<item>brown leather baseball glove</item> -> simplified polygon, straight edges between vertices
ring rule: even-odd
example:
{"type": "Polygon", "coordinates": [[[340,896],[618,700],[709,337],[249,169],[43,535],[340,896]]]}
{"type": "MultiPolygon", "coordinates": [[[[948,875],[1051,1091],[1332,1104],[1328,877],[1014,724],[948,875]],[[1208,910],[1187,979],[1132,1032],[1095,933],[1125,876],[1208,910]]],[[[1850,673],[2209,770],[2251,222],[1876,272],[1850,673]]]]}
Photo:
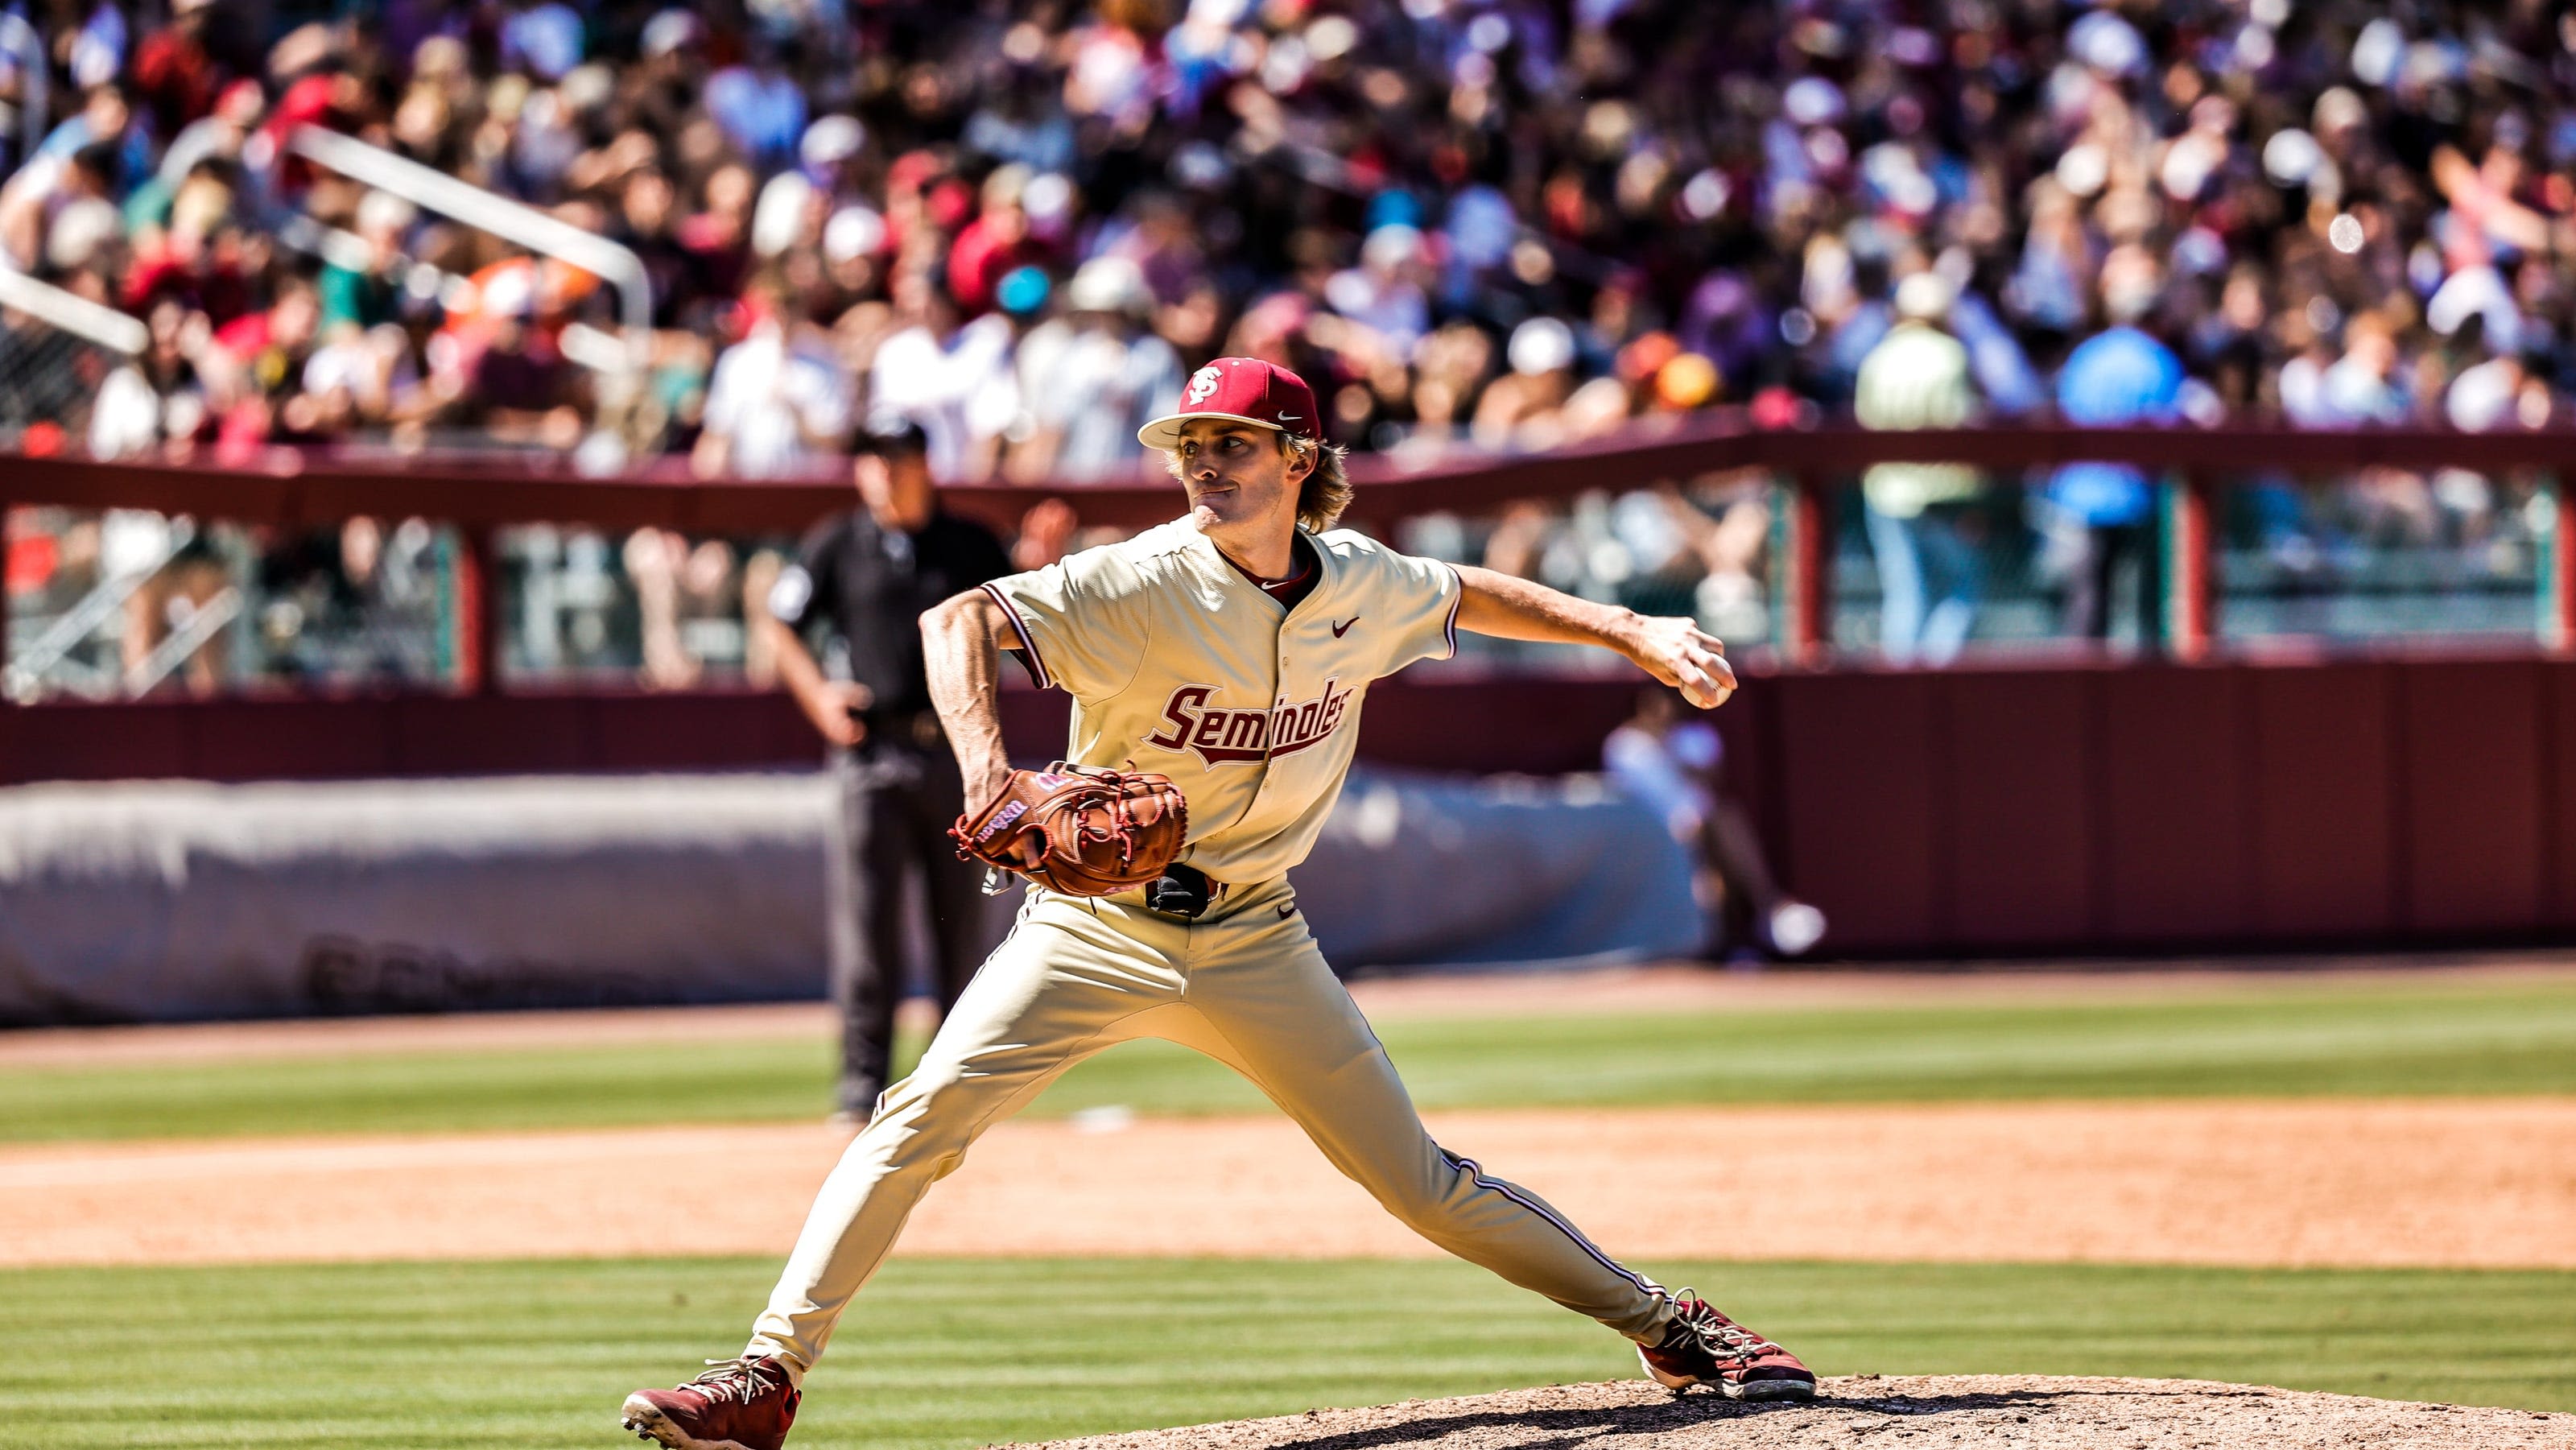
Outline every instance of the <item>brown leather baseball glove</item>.
{"type": "Polygon", "coordinates": [[[961,816],[949,833],[958,843],[959,856],[1021,874],[1052,890],[1075,896],[1106,896],[1158,880],[1185,845],[1187,804],[1177,786],[1164,775],[1055,764],[1042,771],[1014,770],[999,793],[973,816],[961,816]]]}

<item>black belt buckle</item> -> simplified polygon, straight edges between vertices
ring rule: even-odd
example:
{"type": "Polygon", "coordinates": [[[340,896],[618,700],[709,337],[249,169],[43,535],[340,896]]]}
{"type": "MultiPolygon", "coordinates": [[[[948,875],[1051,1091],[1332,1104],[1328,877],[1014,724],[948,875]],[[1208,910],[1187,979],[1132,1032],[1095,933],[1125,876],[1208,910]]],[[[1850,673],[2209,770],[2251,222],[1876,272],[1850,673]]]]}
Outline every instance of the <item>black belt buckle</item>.
{"type": "Polygon", "coordinates": [[[1168,867],[1162,877],[1146,885],[1144,889],[1145,904],[1148,910],[1185,919],[1196,919],[1208,909],[1213,893],[1213,884],[1203,873],[1191,867],[1177,863],[1168,867]]]}

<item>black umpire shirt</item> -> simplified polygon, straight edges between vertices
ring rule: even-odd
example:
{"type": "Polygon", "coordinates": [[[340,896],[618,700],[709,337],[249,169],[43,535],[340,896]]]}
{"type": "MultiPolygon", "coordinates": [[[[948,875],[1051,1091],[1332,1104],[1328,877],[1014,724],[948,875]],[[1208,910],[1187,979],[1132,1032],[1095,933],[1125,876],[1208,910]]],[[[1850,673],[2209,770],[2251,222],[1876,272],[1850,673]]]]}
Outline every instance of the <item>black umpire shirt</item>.
{"type": "Polygon", "coordinates": [[[939,511],[916,533],[884,529],[864,507],[820,524],[801,542],[796,563],[783,570],[769,597],[771,614],[801,634],[821,619],[846,642],[851,678],[872,692],[872,717],[896,720],[931,709],[919,623],[922,613],[958,593],[1015,572],[997,536],[979,524],[939,511]]]}

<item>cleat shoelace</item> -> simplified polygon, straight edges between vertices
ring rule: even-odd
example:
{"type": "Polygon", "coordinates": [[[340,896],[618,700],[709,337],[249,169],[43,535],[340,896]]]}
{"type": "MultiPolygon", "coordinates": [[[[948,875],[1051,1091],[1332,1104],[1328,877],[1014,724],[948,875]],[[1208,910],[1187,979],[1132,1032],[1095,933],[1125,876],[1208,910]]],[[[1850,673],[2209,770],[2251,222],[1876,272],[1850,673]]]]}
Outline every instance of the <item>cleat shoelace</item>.
{"type": "Polygon", "coordinates": [[[1689,1338],[1718,1362],[1738,1367],[1750,1366],[1764,1355],[1786,1353],[1779,1345],[1737,1324],[1700,1299],[1687,1298],[1678,1301],[1674,1329],[1689,1338]]]}
{"type": "Polygon", "coordinates": [[[683,1387],[696,1390],[712,1402],[736,1401],[748,1404],[760,1395],[782,1387],[785,1382],[784,1373],[769,1359],[743,1357],[734,1359],[704,1361],[711,1367],[683,1387]]]}

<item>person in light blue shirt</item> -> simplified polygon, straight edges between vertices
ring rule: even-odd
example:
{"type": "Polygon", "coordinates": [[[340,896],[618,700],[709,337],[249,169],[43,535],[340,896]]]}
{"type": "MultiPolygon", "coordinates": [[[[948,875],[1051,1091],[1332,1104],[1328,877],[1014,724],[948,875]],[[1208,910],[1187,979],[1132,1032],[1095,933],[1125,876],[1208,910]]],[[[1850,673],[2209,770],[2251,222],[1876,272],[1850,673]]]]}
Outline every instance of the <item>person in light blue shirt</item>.
{"type": "Polygon", "coordinates": [[[707,111],[728,138],[766,172],[792,162],[808,121],[805,94],[773,42],[755,44],[751,61],[717,71],[706,84],[703,100],[707,111]]]}
{"type": "MultiPolygon", "coordinates": [[[[2156,568],[2151,548],[2154,490],[2149,480],[2135,467],[2087,461],[2060,467],[2046,489],[2069,545],[2060,627],[2067,636],[2099,640],[2108,637],[2110,589],[2121,560],[2134,559],[2141,634],[2153,638],[2156,631],[2156,568]]],[[[2169,347],[2137,325],[2157,296],[2152,274],[2122,284],[2117,269],[2106,266],[2105,305],[2115,325],[2081,343],[2062,365],[2056,387],[2059,411],[2067,422],[2099,426],[2167,423],[2175,419],[2184,378],[2181,364],[2169,347]]]]}

